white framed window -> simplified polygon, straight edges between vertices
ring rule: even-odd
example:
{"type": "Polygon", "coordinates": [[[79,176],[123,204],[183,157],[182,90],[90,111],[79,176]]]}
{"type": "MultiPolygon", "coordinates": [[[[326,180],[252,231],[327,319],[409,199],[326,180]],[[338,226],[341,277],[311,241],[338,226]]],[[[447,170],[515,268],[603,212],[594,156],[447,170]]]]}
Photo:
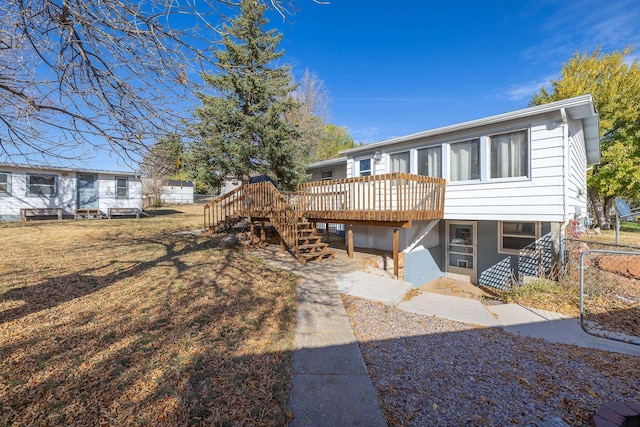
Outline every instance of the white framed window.
{"type": "Polygon", "coordinates": [[[490,154],[490,178],[504,178],[525,177],[529,177],[529,154],[528,133],[527,129],[519,131],[489,136],[490,154]]]}
{"type": "Polygon", "coordinates": [[[465,181],[478,180],[480,177],[480,139],[474,139],[466,141],[453,143],[450,144],[450,181],[465,181]]]}
{"type": "Polygon", "coordinates": [[[321,180],[332,180],[333,178],[333,170],[324,170],[326,171],[321,171],[321,180]]]}
{"type": "Polygon", "coordinates": [[[536,222],[516,222],[502,221],[498,223],[499,253],[512,254],[518,254],[520,250],[533,243],[540,237],[540,223],[536,222]]]}
{"type": "Polygon", "coordinates": [[[37,174],[27,174],[27,196],[35,196],[54,197],[57,192],[57,175],[37,174]]]}
{"type": "Polygon", "coordinates": [[[421,175],[435,177],[442,177],[442,146],[437,146],[435,147],[430,147],[417,150],[418,156],[418,174],[421,175]]]}
{"type": "Polygon", "coordinates": [[[360,159],[358,162],[358,176],[371,176],[372,174],[372,163],[371,158],[366,158],[368,159],[360,159]]]}
{"type": "Polygon", "coordinates": [[[124,177],[117,177],[116,180],[116,198],[127,198],[128,196],[128,178],[124,177]]]}
{"type": "Polygon", "coordinates": [[[392,154],[389,156],[390,160],[391,168],[390,172],[397,172],[410,173],[410,152],[406,151],[407,152],[401,152],[392,154]]]}
{"type": "Polygon", "coordinates": [[[0,172],[0,197],[5,196],[10,196],[11,194],[11,173],[9,172],[0,172]]]}

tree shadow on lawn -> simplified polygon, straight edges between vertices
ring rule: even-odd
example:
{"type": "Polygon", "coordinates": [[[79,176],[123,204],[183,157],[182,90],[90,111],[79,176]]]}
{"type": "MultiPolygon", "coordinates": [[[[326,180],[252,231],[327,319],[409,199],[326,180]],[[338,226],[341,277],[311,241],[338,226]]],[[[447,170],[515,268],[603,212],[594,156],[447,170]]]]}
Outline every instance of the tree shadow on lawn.
{"type": "MultiPolygon", "coordinates": [[[[166,254],[152,261],[130,265],[118,272],[99,277],[91,269],[36,285],[50,300],[27,300],[32,306],[3,317],[3,322],[40,310],[44,313],[19,339],[6,337],[0,351],[3,356],[1,383],[9,385],[0,396],[0,406],[7,409],[0,417],[0,423],[33,424],[115,423],[130,424],[139,422],[172,424],[199,423],[214,419],[224,423],[244,422],[250,418],[258,424],[284,424],[284,402],[288,380],[289,351],[275,351],[291,345],[295,299],[287,301],[267,284],[283,274],[254,261],[255,269],[241,269],[237,261],[245,254],[229,251],[215,251],[208,262],[199,263],[197,271],[175,257],[212,249],[209,242],[197,242],[179,250],[167,244],[166,254]],[[171,280],[149,286],[148,298],[139,298],[134,301],[106,301],[105,306],[84,304],[68,319],[46,313],[46,309],[99,290],[165,262],[175,266],[185,281],[171,280]],[[67,296],[63,295],[67,289],[56,285],[61,279],[74,284],[92,282],[67,296]],[[198,274],[204,268],[211,271],[211,275],[198,274]],[[249,414],[249,418],[236,417],[249,414]]],[[[2,298],[28,298],[30,287],[7,292],[2,298]]],[[[152,239],[144,239],[149,243],[158,243],[152,239]]]]}
{"type": "Polygon", "coordinates": [[[168,242],[158,239],[134,239],[127,242],[114,240],[113,244],[121,248],[128,246],[135,247],[142,244],[162,245],[166,254],[149,261],[124,261],[112,260],[98,267],[87,268],[81,271],[49,279],[35,285],[13,288],[0,295],[0,303],[10,301],[24,301],[19,306],[0,312],[0,324],[11,321],[38,311],[49,309],[58,305],[96,292],[112,285],[124,279],[141,275],[145,272],[159,265],[168,263],[176,268],[179,273],[189,269],[179,258],[190,253],[211,250],[217,247],[216,241],[202,240],[198,242],[191,242],[180,249],[176,251],[176,240],[168,242]],[[114,270],[105,274],[100,272],[114,270]]]}

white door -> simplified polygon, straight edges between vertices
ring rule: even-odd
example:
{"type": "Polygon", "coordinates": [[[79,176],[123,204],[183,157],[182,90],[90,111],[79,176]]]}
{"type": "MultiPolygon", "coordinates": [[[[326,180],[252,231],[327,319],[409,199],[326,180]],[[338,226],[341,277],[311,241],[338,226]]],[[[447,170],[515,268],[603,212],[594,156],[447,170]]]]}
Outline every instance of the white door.
{"type": "Polygon", "coordinates": [[[477,245],[476,222],[470,221],[447,221],[447,231],[446,235],[447,243],[447,273],[469,276],[471,282],[476,284],[476,265],[477,245]]]}

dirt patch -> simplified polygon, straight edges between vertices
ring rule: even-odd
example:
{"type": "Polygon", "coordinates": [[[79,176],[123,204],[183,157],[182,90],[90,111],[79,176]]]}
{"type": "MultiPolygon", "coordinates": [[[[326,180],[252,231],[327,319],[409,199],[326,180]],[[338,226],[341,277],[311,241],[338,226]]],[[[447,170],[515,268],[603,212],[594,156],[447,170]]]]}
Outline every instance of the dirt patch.
{"type": "Polygon", "coordinates": [[[480,288],[468,282],[445,278],[440,278],[419,287],[420,291],[467,298],[482,300],[485,299],[493,299],[493,296],[480,288]]]}

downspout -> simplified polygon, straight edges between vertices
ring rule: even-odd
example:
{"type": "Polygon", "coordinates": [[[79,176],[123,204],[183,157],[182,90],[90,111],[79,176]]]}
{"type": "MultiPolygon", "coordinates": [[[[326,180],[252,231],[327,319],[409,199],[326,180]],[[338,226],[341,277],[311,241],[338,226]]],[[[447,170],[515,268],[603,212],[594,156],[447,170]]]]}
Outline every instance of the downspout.
{"type": "Polygon", "coordinates": [[[561,269],[564,273],[565,267],[564,263],[565,261],[565,248],[564,239],[566,228],[569,225],[570,219],[568,215],[569,205],[568,189],[569,185],[569,172],[570,168],[569,159],[569,135],[568,122],[566,110],[563,106],[560,110],[562,121],[563,163],[563,216],[564,220],[560,228],[559,241],[559,250],[561,269]]]}

